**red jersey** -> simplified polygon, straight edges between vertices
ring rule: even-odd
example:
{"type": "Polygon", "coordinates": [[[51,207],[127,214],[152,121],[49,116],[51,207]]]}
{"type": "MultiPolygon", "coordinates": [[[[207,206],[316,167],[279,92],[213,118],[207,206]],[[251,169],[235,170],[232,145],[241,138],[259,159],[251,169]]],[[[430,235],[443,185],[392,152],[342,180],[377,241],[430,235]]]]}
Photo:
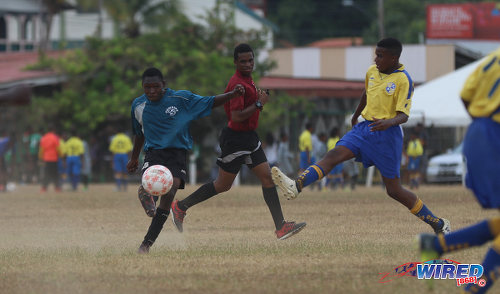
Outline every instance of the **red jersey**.
{"type": "Polygon", "coordinates": [[[41,138],[40,143],[40,147],[43,151],[42,158],[43,161],[50,162],[54,162],[58,161],[58,150],[60,142],[58,136],[52,132],[48,132],[41,138]]]}
{"type": "Polygon", "coordinates": [[[231,112],[235,110],[242,110],[247,107],[255,103],[258,99],[257,90],[255,84],[253,80],[250,76],[244,76],[238,71],[231,77],[231,78],[226,88],[225,93],[232,91],[237,84],[241,84],[245,88],[245,92],[244,96],[236,97],[230,100],[224,104],[224,108],[228,119],[228,127],[236,131],[246,131],[255,130],[258,125],[258,121],[260,110],[255,111],[249,118],[242,122],[233,122],[231,116],[231,112]]]}

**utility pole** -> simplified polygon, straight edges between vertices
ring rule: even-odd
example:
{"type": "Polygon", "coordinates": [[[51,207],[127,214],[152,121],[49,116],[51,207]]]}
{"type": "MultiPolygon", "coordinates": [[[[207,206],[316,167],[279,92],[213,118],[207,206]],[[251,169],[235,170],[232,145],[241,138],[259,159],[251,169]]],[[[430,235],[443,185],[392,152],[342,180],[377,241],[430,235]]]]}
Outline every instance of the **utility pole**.
{"type": "Polygon", "coordinates": [[[98,3],[98,24],[96,30],[96,34],[99,39],[103,38],[102,37],[102,33],[103,27],[102,29],[103,23],[103,19],[102,15],[103,5],[102,0],[99,0],[98,3]]]}
{"type": "Polygon", "coordinates": [[[385,37],[384,22],[384,0],[378,0],[378,18],[377,18],[379,34],[379,39],[383,39],[385,37]]]}

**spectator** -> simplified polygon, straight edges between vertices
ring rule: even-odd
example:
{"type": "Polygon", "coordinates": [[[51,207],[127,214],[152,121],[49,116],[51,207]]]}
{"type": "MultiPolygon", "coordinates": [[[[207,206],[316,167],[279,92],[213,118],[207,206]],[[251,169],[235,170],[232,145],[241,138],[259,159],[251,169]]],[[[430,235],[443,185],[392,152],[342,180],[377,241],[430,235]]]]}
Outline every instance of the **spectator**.
{"type": "Polygon", "coordinates": [[[80,179],[82,168],[84,150],[84,146],[82,140],[78,137],[76,135],[74,131],[72,131],[72,136],[67,140],[65,144],[66,164],[66,169],[68,180],[70,181],[72,190],[76,192],[80,179]]]}
{"type": "Polygon", "coordinates": [[[109,148],[110,152],[113,153],[113,158],[112,165],[115,177],[116,187],[117,191],[127,191],[127,165],[129,154],[132,150],[133,146],[130,137],[124,133],[120,132],[113,136],[109,148]]]}
{"type": "Polygon", "coordinates": [[[290,176],[294,174],[294,170],[292,166],[292,161],[294,157],[292,153],[289,151],[289,147],[288,136],[286,133],[282,133],[280,137],[281,137],[281,140],[278,146],[278,164],[281,170],[286,174],[290,176]]]}
{"type": "Polygon", "coordinates": [[[299,173],[302,173],[307,167],[313,163],[311,160],[312,154],[313,143],[312,142],[312,134],[314,131],[314,129],[311,123],[306,123],[305,129],[301,134],[299,137],[300,165],[299,163],[299,173]]]}
{"type": "Polygon", "coordinates": [[[352,191],[355,190],[356,185],[358,176],[359,174],[359,167],[354,158],[352,158],[342,163],[344,164],[343,165],[343,172],[345,177],[344,180],[344,190],[348,191],[352,191]]]}
{"type": "Polygon", "coordinates": [[[420,167],[423,154],[423,148],[420,138],[419,140],[418,135],[416,132],[412,132],[410,136],[410,140],[407,147],[408,164],[408,168],[410,184],[411,189],[415,188],[416,190],[419,186],[420,178],[420,167]]]}
{"type": "MultiPolygon", "coordinates": [[[[327,178],[326,187],[330,187],[330,184],[334,190],[337,186],[343,185],[344,180],[343,177],[343,163],[339,163],[333,168],[327,176],[327,178]]],[[[334,149],[337,143],[340,139],[339,130],[338,128],[333,128],[330,133],[330,137],[328,140],[327,145],[328,151],[334,149]]]]}
{"type": "Polygon", "coordinates": [[[0,192],[4,192],[6,191],[7,183],[7,168],[5,160],[5,154],[9,148],[10,147],[9,145],[10,139],[7,135],[0,137],[0,192]]]}
{"type": "Polygon", "coordinates": [[[30,183],[37,183],[39,179],[39,168],[38,161],[39,145],[41,137],[41,135],[39,131],[34,131],[30,127],[29,144],[29,162],[28,177],[30,178],[27,180],[32,182],[30,183]]]}
{"type": "MultiPolygon", "coordinates": [[[[328,152],[326,143],[327,141],[327,137],[325,133],[321,133],[317,136],[313,134],[313,149],[312,162],[315,163],[316,159],[320,159],[328,152]]],[[[323,180],[317,182],[318,186],[318,190],[319,188],[320,192],[325,185],[325,181],[323,180]]],[[[315,186],[313,185],[312,184],[311,189],[315,186]]]]}
{"type": "Polygon", "coordinates": [[[273,134],[269,131],[266,135],[265,144],[263,147],[265,153],[270,167],[276,166],[276,165],[278,161],[277,148],[273,134]]]}
{"type": "Polygon", "coordinates": [[[88,142],[85,140],[83,140],[83,145],[84,149],[83,158],[82,170],[81,172],[82,176],[81,178],[83,186],[83,190],[86,191],[88,190],[88,187],[91,176],[92,165],[92,161],[90,148],[88,142]]]}
{"type": "Polygon", "coordinates": [[[39,159],[42,160],[44,168],[44,177],[42,181],[42,185],[41,192],[46,192],[50,182],[54,183],[55,189],[57,192],[61,192],[61,184],[59,180],[59,175],[58,162],[60,158],[61,153],[60,144],[60,138],[56,135],[54,126],[50,126],[48,132],[41,138],[40,142],[39,155],[39,159]]]}

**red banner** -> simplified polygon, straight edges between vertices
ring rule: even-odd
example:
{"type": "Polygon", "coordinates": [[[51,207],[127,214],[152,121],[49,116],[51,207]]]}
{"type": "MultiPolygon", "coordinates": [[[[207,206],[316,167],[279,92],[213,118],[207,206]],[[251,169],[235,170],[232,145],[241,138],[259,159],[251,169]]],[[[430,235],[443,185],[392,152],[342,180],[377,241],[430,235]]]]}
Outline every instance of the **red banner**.
{"type": "Polygon", "coordinates": [[[500,40],[500,3],[485,2],[483,3],[447,4],[427,5],[427,38],[437,39],[441,38],[470,39],[485,39],[500,40]]]}

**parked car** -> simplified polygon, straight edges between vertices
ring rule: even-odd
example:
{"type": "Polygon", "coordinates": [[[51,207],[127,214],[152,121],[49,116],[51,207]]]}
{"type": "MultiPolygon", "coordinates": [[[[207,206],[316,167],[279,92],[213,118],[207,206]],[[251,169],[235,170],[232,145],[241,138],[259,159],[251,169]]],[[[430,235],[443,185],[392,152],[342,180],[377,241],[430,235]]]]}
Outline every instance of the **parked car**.
{"type": "Polygon", "coordinates": [[[430,157],[426,171],[426,178],[427,182],[432,183],[459,182],[462,182],[463,177],[465,174],[465,165],[464,158],[462,154],[463,142],[461,144],[444,154],[437,155],[431,158],[430,157]]]}

